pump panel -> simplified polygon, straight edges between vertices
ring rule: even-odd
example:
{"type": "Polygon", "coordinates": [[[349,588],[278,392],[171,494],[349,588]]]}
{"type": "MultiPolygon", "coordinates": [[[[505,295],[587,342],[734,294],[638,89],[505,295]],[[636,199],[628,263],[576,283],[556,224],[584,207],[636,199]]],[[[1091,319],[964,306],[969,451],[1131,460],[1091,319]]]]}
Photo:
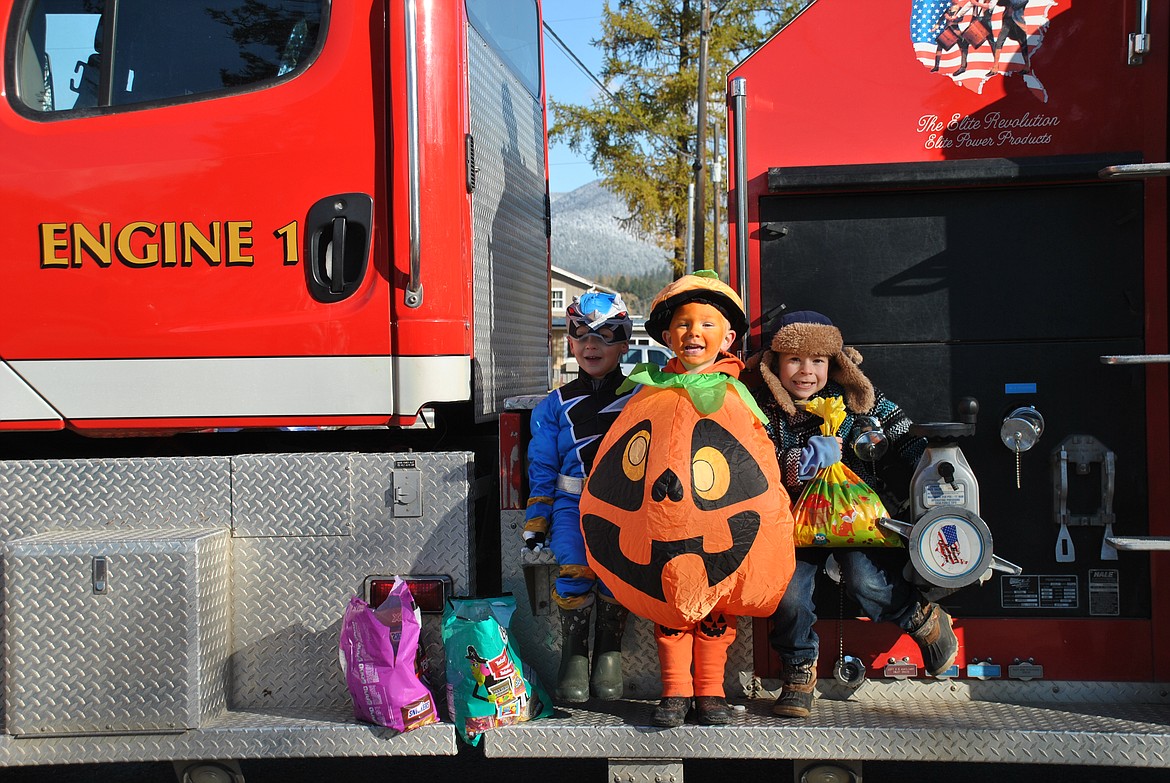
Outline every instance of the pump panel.
{"type": "MultiPolygon", "coordinates": [[[[1150,617],[1149,562],[1144,553],[1121,553],[1117,560],[1102,561],[1103,524],[1084,523],[1103,503],[1101,465],[1087,464],[1069,471],[1065,491],[1074,559],[1057,561],[1058,511],[1053,465],[1060,443],[1070,435],[1091,435],[1115,453],[1116,476],[1112,503],[1117,535],[1147,534],[1145,383],[1141,368],[1103,365],[1099,356],[1143,352],[1142,184],[1049,184],[1006,187],[765,197],[759,202],[763,224],[787,228],[761,244],[761,309],[814,309],[828,314],[865,358],[864,369],[871,380],[918,422],[954,421],[957,400],[970,395],[981,404],[974,436],[958,440],[979,481],[980,513],[994,534],[995,553],[1021,566],[1026,580],[1005,581],[997,575],[981,587],[965,588],[945,599],[960,617],[1150,617]],[[1019,455],[1018,481],[1016,455],[999,438],[1002,419],[1020,406],[1032,406],[1044,416],[1047,428],[1034,447],[1019,455]],[[1116,570],[1116,583],[1105,588],[1092,574],[1099,569],[1116,570]],[[1107,588],[1116,601],[1092,600],[1107,588]]],[[[887,458],[878,464],[892,492],[905,498],[910,467],[887,458]]],[[[825,617],[839,614],[836,589],[818,591],[825,617]]]]}

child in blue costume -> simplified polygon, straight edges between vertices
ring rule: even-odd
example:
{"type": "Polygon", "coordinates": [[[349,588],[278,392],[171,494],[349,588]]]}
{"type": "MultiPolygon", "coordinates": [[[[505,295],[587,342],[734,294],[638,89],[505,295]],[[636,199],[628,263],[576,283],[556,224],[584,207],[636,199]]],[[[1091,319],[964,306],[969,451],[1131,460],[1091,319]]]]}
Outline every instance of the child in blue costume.
{"type": "Polygon", "coordinates": [[[524,538],[528,548],[538,550],[547,544],[558,559],[559,573],[552,596],[560,611],[562,634],[562,653],[555,696],[558,701],[575,703],[587,701],[590,694],[607,701],[622,697],[621,641],[628,612],[597,579],[587,563],[580,523],[579,501],[584,479],[590,471],[600,441],[631,395],[617,390],[625,379],[618,366],[627,349],[633,326],[620,295],[591,291],[574,300],[566,310],[569,347],[580,368],[577,378],[550,393],[534,410],[531,420],[531,439],[528,451],[530,498],[528,502],[524,538]],[[588,647],[589,618],[596,602],[598,606],[592,673],[590,678],[588,647]],[[595,587],[601,601],[595,601],[595,587]]]}

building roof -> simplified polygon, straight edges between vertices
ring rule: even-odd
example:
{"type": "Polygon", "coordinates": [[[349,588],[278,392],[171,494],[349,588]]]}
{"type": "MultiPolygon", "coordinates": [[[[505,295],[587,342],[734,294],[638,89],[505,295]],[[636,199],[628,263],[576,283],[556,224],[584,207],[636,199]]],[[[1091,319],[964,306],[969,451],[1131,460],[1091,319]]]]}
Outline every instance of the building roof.
{"type": "Polygon", "coordinates": [[[553,275],[559,277],[563,278],[575,284],[587,289],[591,287],[595,287],[599,290],[611,293],[617,293],[615,289],[602,285],[582,276],[573,273],[555,265],[551,266],[553,275]]]}

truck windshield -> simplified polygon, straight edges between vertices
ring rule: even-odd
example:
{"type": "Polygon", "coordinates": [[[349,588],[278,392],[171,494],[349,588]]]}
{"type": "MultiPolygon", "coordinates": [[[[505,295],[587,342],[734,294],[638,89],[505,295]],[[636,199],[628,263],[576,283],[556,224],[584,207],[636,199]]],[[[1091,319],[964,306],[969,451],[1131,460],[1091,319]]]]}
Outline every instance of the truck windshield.
{"type": "Polygon", "coordinates": [[[14,42],[16,49],[16,94],[23,105],[36,111],[55,112],[201,96],[231,90],[288,74],[305,64],[316,48],[324,7],[324,0],[203,0],[199,2],[159,3],[155,0],[120,0],[116,4],[98,0],[34,0],[28,4],[14,42]]]}

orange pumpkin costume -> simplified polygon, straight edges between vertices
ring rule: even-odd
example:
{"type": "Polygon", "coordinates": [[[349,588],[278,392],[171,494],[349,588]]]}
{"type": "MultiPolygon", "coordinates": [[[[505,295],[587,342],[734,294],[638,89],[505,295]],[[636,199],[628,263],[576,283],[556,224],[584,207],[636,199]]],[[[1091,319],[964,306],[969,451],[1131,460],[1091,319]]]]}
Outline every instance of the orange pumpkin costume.
{"type": "MultiPolygon", "coordinates": [[[[655,622],[664,697],[723,697],[727,650],[736,635],[736,615],[769,616],[778,604],[794,568],[793,525],[774,452],[755,401],[737,380],[744,363],[725,352],[711,364],[695,370],[674,357],[662,371],[643,364],[626,381],[644,384],[629,401],[603,440],[581,499],[582,525],[589,565],[624,607],[655,622]]],[[[661,334],[651,326],[663,326],[660,303],[669,300],[670,311],[689,301],[688,290],[721,303],[739,308],[734,324],[747,327],[737,295],[717,280],[687,276],[659,295],[647,329],[652,335],[661,334]]]]}

